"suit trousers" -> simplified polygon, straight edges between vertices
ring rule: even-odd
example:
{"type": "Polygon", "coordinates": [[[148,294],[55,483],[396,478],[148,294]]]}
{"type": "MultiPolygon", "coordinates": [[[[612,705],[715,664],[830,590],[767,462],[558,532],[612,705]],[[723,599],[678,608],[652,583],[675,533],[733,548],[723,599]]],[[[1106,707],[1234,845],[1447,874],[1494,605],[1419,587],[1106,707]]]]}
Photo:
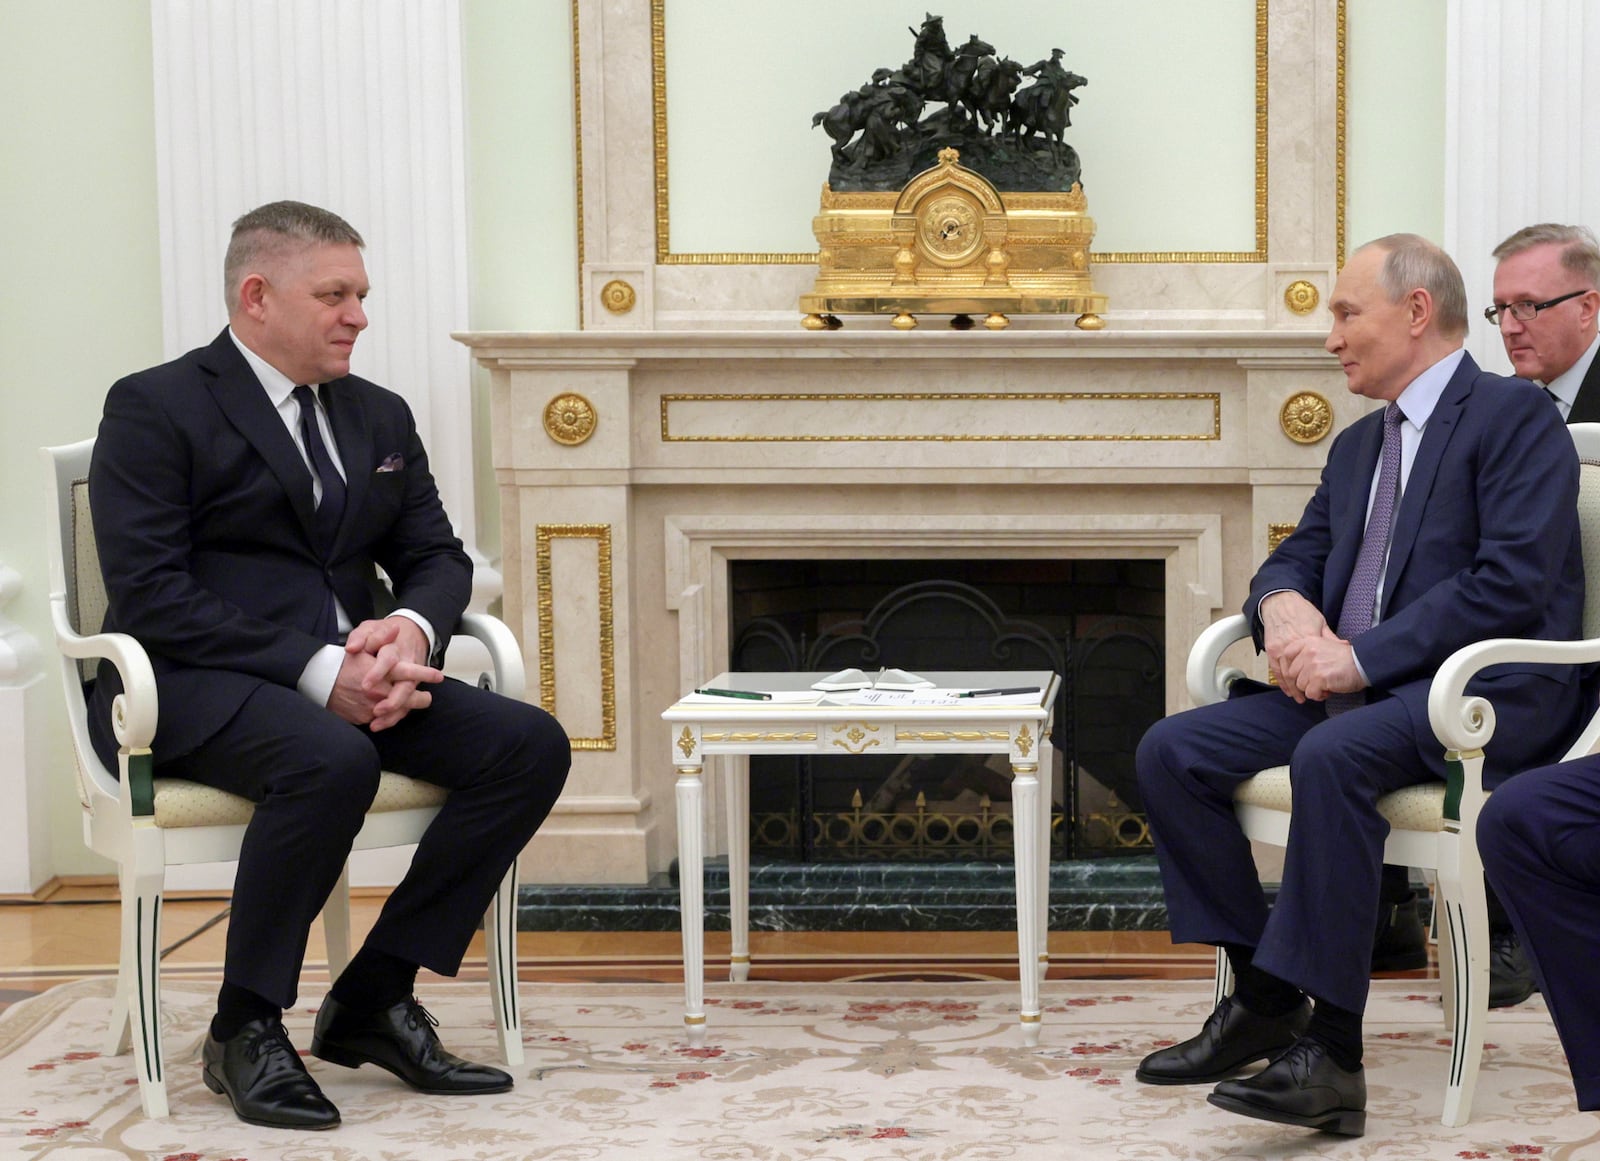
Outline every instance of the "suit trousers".
{"type": "Polygon", "coordinates": [[[1382,794],[1444,776],[1442,750],[1429,732],[1424,749],[1401,699],[1376,694],[1372,703],[1330,718],[1322,702],[1299,703],[1271,688],[1170,716],[1151,727],[1139,744],[1135,766],[1161,869],[1173,941],[1251,946],[1257,967],[1339,1007],[1360,1013],[1367,1000],[1383,847],[1389,828],[1375,806],[1382,794]],[[1292,769],[1292,813],[1282,884],[1270,912],[1245,835],[1234,814],[1233,791],[1261,769],[1287,763],[1292,769]]]}
{"type": "Polygon", "coordinates": [[[1600,757],[1591,756],[1521,774],[1493,792],[1480,816],[1477,833],[1487,876],[1497,889],[1527,951],[1568,1058],[1580,1109],[1600,1111],[1600,989],[1595,982],[1595,963],[1600,960],[1600,757]]]}
{"type": "Polygon", "coordinates": [[[241,848],[226,941],[225,979],[286,1008],[294,1004],[309,928],[337,881],[376,790],[383,769],[446,787],[451,793],[419,843],[408,873],[389,896],[365,945],[445,975],[454,975],[502,876],[550,811],[571,766],[569,743],[560,725],[542,709],[450,679],[429,688],[432,706],[413,711],[392,728],[376,732],[348,723],[291,689],[269,683],[259,687],[225,726],[196,749],[157,767],[156,774],[194,780],[249,798],[257,805],[241,848]]]}

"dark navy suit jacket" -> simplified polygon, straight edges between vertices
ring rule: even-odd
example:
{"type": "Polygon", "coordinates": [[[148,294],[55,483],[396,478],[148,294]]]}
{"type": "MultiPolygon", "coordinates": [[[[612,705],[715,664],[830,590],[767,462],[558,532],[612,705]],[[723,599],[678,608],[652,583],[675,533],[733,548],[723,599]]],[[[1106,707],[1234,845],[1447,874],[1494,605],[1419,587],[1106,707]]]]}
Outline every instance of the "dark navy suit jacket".
{"type": "MultiPolygon", "coordinates": [[[[311,472],[254,373],[225,330],[210,345],[116,382],[108,394],[90,471],[90,504],[109,603],[105,629],[130,633],[148,650],[156,674],[160,709],[155,745],[157,763],[190,752],[228,721],[254,689],[266,681],[293,688],[312,655],[327,642],[315,634],[328,583],[355,624],[403,605],[428,619],[443,646],[470,598],[471,565],[443,510],[410,409],[398,395],[352,375],[321,386],[321,393],[347,479],[347,508],[327,559],[316,550],[311,472]],[[392,593],[381,585],[374,566],[381,566],[393,585],[392,593]]],[[[110,701],[122,688],[113,666],[103,661],[89,704],[95,750],[114,770],[117,745],[110,729],[110,701]]]]}
{"type": "MultiPolygon", "coordinates": [[[[1483,373],[1468,354],[1447,384],[1424,430],[1398,507],[1378,623],[1356,641],[1357,656],[1373,687],[1404,701],[1422,746],[1435,746],[1427,712],[1428,685],[1438,666],[1460,646],[1491,637],[1580,638],[1585,585],[1577,509],[1578,464],[1570,436],[1544,393],[1529,382],[1483,373]]],[[[1382,412],[1374,410],[1341,433],[1332,446],[1318,489],[1294,531],[1256,573],[1244,611],[1262,648],[1258,604],[1267,593],[1291,588],[1316,604],[1330,625],[1335,625],[1363,538],[1369,494],[1382,440],[1382,412]]],[[[1593,697],[1587,672],[1573,667],[1501,666],[1486,671],[1468,690],[1489,697],[1497,715],[1497,736],[1543,735],[1575,721],[1581,699],[1593,697]]],[[[1486,751],[1486,780],[1492,784],[1514,771],[1495,767],[1492,744],[1486,751]]],[[[1558,755],[1569,737],[1550,738],[1550,753],[1558,755]]]]}

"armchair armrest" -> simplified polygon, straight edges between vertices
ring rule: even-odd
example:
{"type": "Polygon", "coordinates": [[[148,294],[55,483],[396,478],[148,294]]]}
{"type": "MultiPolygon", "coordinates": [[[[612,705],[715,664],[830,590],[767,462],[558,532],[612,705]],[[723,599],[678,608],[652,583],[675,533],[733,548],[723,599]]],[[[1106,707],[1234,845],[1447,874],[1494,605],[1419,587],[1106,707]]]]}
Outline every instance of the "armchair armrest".
{"type": "Polygon", "coordinates": [[[1190,697],[1196,705],[1210,704],[1226,700],[1229,686],[1235,681],[1247,675],[1236,667],[1220,668],[1221,655],[1234,643],[1250,636],[1249,626],[1243,614],[1235,614],[1211,624],[1198,636],[1189,654],[1186,667],[1186,682],[1190,697]]]}
{"type": "Polygon", "coordinates": [[[461,616],[459,633],[474,638],[482,643],[488,652],[494,673],[480,676],[479,685],[518,700],[523,700],[526,687],[526,674],[520,646],[511,630],[498,618],[487,614],[467,612],[461,616]]]}
{"type": "Polygon", "coordinates": [[[132,636],[120,633],[104,633],[82,636],[73,630],[66,617],[64,597],[53,595],[50,603],[53,626],[58,649],[64,656],[77,660],[106,658],[113,663],[123,682],[124,692],[113,701],[113,730],[120,744],[129,750],[147,750],[153,741],[158,717],[158,696],[152,668],[146,651],[132,636]]]}
{"type": "MultiPolygon", "coordinates": [[[[1465,758],[1480,753],[1494,733],[1496,721],[1493,706],[1486,697],[1465,695],[1464,686],[1484,668],[1504,663],[1585,664],[1600,661],[1600,639],[1561,641],[1498,638],[1477,642],[1455,651],[1438,669],[1430,687],[1428,706],[1430,723],[1441,745],[1465,758]]],[[[1457,817],[1463,794],[1472,800],[1482,797],[1481,760],[1448,762],[1446,816],[1457,817]]],[[[1600,715],[1590,722],[1568,753],[1587,753],[1600,733],[1600,715]]]]}

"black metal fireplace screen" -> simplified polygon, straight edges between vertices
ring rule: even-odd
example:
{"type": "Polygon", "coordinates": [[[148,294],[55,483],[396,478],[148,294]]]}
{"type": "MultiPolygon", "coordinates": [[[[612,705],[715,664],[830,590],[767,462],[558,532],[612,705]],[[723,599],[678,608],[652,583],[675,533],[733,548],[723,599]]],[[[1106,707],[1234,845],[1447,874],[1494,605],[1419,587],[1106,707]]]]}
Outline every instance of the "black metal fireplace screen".
{"type": "MultiPolygon", "coordinates": [[[[1052,789],[1052,857],[1066,858],[1124,854],[1149,847],[1149,836],[1134,780],[1133,753],[1139,737],[1164,711],[1164,568],[1161,560],[1002,560],[735,561],[730,564],[732,669],[747,671],[831,671],[848,667],[945,670],[1050,669],[1063,677],[1051,734],[1058,782],[1052,789]]],[[[1012,846],[1009,769],[1002,755],[879,756],[762,756],[751,761],[751,848],[753,855],[803,860],[980,859],[1009,856],[1012,846]]]]}

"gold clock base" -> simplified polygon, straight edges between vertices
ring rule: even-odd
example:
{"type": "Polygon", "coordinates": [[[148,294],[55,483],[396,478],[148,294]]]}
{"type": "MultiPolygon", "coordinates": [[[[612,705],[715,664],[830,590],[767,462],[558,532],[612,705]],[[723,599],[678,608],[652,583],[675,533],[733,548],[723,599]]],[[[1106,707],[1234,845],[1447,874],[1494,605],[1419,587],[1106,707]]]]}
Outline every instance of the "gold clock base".
{"type": "Polygon", "coordinates": [[[1101,330],[1108,298],[1093,289],[1089,254],[1095,228],[1080,186],[1068,191],[1000,192],[978,173],[958,165],[959,152],[948,147],[939,153],[939,164],[912,178],[901,191],[835,193],[825,184],[813,230],[819,244],[817,279],[810,293],[801,295],[798,304],[807,330],[832,329],[840,325],[837,315],[888,314],[895,329],[913,330],[918,314],[950,315],[955,329],[970,329],[979,316],[987,330],[1003,330],[1014,316],[1036,314],[1072,315],[1081,330],[1101,330]]]}

